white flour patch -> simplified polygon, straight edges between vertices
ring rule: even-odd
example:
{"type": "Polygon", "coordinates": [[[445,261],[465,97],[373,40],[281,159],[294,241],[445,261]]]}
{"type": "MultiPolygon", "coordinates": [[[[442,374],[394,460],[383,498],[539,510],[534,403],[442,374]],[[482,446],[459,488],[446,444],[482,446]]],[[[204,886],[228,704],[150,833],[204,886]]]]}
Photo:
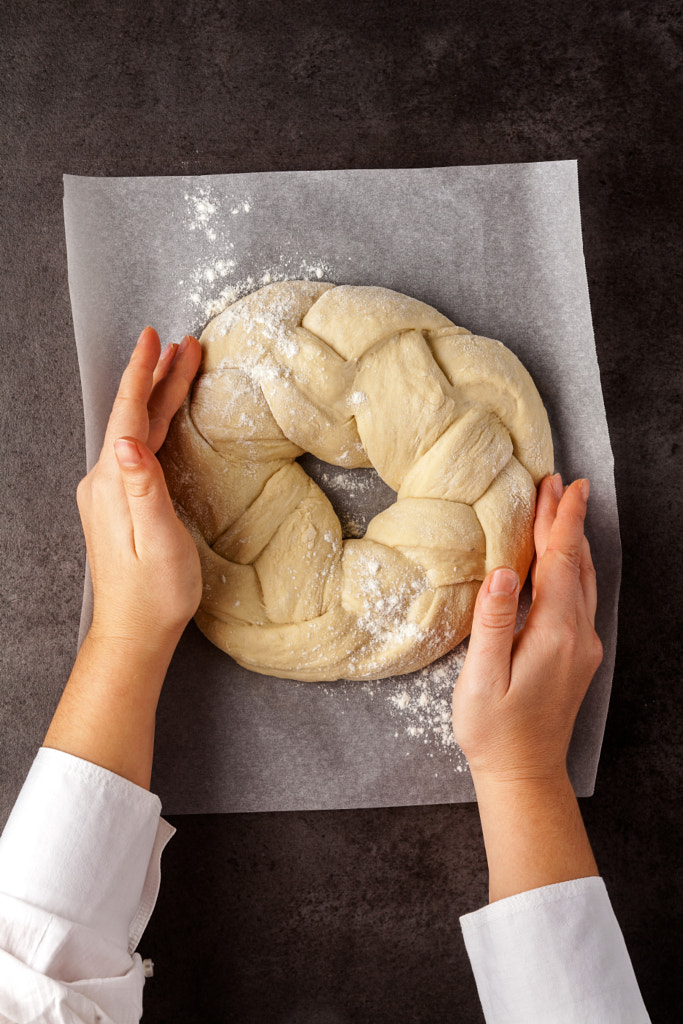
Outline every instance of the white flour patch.
{"type": "Polygon", "coordinates": [[[216,241],[217,233],[214,223],[220,211],[220,200],[208,186],[198,188],[194,194],[186,193],[184,197],[187,207],[187,212],[185,222],[188,230],[200,232],[210,241],[216,241]]]}
{"type": "Polygon", "coordinates": [[[468,771],[467,762],[455,740],[452,725],[452,697],[454,685],[464,662],[465,652],[464,645],[460,646],[437,662],[408,677],[398,678],[392,690],[385,696],[397,728],[395,734],[396,739],[404,737],[427,748],[445,750],[453,757],[456,772],[468,771]]]}
{"type": "Polygon", "coordinates": [[[455,740],[452,725],[452,693],[467,652],[464,643],[437,662],[407,676],[369,681],[364,683],[342,681],[336,684],[318,684],[321,690],[336,701],[354,701],[359,688],[366,700],[381,704],[388,713],[396,743],[409,746],[407,756],[413,746],[418,748],[423,756],[441,758],[445,752],[453,770],[459,773],[470,772],[467,760],[455,740]]]}
{"type": "MultiPolygon", "coordinates": [[[[186,211],[185,224],[189,233],[196,233],[202,236],[202,254],[188,274],[178,282],[178,287],[188,298],[191,333],[200,333],[206,323],[242,297],[270,283],[292,279],[331,280],[331,268],[325,261],[295,252],[279,255],[275,263],[258,275],[240,268],[240,259],[235,240],[244,236],[235,229],[240,220],[254,213],[256,205],[252,197],[223,197],[208,185],[198,187],[195,192],[185,194],[186,211]]],[[[249,265],[253,268],[253,258],[249,257],[249,265]]]]}

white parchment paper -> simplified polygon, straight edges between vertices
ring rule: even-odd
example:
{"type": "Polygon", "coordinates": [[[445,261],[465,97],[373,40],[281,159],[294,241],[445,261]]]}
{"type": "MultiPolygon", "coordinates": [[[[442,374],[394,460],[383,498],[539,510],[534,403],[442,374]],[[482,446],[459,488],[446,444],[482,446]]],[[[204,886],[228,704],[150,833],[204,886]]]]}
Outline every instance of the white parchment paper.
{"type": "MultiPolygon", "coordinates": [[[[592,486],[587,529],[598,574],[600,594],[597,624],[606,654],[580,712],[570,752],[570,774],[579,796],[593,792],[613,670],[621,558],[612,458],[594,344],[582,244],[576,162],[396,170],[293,172],[186,177],[100,179],[66,176],[64,203],[70,289],[83,392],[88,468],[96,461],[120,377],[141,327],[153,323],[165,343],[200,331],[208,319],[228,302],[270,280],[303,277],[340,283],[381,285],[418,297],[473,332],[501,340],[519,356],[534,378],[550,415],[558,469],[566,479],[588,475],[592,486]]],[[[168,814],[405,805],[470,801],[475,796],[466,762],[452,739],[449,697],[465,652],[460,649],[419,673],[375,682],[302,683],[251,674],[209,643],[191,623],[175,655],[159,706],[153,785],[168,814]]],[[[386,490],[364,470],[344,471],[306,465],[343,514],[365,521],[388,502],[386,490]]],[[[86,580],[81,636],[91,615],[90,586],[86,580]]]]}

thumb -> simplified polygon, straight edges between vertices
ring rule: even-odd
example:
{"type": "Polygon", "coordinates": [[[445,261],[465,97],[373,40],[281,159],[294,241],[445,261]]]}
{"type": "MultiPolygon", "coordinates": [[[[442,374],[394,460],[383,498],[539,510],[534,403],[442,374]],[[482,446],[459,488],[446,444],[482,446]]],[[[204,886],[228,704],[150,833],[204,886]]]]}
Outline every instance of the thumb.
{"type": "Polygon", "coordinates": [[[484,581],[477,596],[467,656],[468,668],[475,678],[489,684],[502,683],[509,684],[511,655],[519,596],[519,578],[514,570],[507,568],[498,568],[489,574],[484,581]]]}
{"type": "Polygon", "coordinates": [[[154,531],[157,536],[163,535],[165,526],[175,523],[175,514],[160,464],[146,445],[133,437],[125,437],[114,441],[114,449],[126,495],[136,538],[143,540],[145,535],[154,531]]]}

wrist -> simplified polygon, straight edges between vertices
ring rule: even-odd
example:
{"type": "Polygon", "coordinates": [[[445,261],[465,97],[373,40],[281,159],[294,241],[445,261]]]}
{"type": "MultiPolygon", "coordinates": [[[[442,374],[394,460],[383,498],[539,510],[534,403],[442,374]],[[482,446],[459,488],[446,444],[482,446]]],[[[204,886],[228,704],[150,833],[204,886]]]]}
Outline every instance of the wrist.
{"type": "Polygon", "coordinates": [[[565,766],[561,769],[513,774],[472,774],[482,822],[506,818],[510,821],[535,820],[551,820],[560,807],[566,808],[577,801],[565,766]]]}
{"type": "Polygon", "coordinates": [[[114,680],[116,689],[143,692],[156,703],[169,665],[180,635],[175,636],[156,632],[147,636],[124,635],[120,633],[101,631],[93,625],[87,633],[77,657],[77,662],[84,662],[87,666],[87,674],[92,686],[100,679],[102,685],[110,686],[114,680]]]}
{"type": "Polygon", "coordinates": [[[150,785],[156,711],[164,680],[175,646],[174,638],[155,635],[142,639],[91,630],[86,636],[44,741],[44,745],[65,751],[120,775],[145,788],[150,785]]]}
{"type": "Polygon", "coordinates": [[[96,610],[84,642],[102,657],[116,657],[120,655],[138,660],[165,659],[170,660],[186,626],[186,622],[171,626],[152,625],[144,620],[136,621],[133,616],[125,617],[123,624],[116,619],[98,615],[96,610]]]}
{"type": "Polygon", "coordinates": [[[519,768],[487,770],[478,768],[470,768],[479,803],[484,799],[493,801],[526,798],[536,798],[561,792],[573,791],[565,763],[532,768],[519,768]]]}
{"type": "Polygon", "coordinates": [[[583,824],[577,800],[566,769],[560,770],[502,776],[480,775],[474,779],[489,869],[489,895],[492,902],[523,891],[580,877],[599,874],[583,824]]]}

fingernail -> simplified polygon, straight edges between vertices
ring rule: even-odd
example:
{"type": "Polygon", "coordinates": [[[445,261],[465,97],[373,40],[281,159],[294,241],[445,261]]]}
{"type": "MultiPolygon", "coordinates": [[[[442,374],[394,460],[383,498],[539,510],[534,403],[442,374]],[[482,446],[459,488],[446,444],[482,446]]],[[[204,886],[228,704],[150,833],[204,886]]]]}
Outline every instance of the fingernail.
{"type": "Polygon", "coordinates": [[[501,568],[495,570],[491,578],[489,586],[489,594],[511,596],[515,593],[519,582],[517,574],[513,570],[505,568],[501,568]]]}
{"type": "Polygon", "coordinates": [[[182,354],[187,348],[191,339],[189,335],[185,335],[182,339],[178,349],[178,355],[182,354]]]}
{"type": "Polygon", "coordinates": [[[563,492],[563,487],[561,475],[558,473],[551,478],[551,483],[553,492],[556,498],[559,500],[562,498],[563,492]]]}
{"type": "Polygon", "coordinates": [[[136,467],[143,460],[139,448],[135,442],[124,439],[120,439],[114,442],[114,447],[117,460],[122,467],[127,468],[136,467]]]}
{"type": "Polygon", "coordinates": [[[589,497],[590,491],[590,481],[586,478],[580,479],[580,490],[583,498],[586,503],[589,497]]]}
{"type": "Polygon", "coordinates": [[[171,343],[165,348],[160,357],[159,363],[171,361],[172,357],[175,353],[178,347],[176,343],[171,343]]]}

